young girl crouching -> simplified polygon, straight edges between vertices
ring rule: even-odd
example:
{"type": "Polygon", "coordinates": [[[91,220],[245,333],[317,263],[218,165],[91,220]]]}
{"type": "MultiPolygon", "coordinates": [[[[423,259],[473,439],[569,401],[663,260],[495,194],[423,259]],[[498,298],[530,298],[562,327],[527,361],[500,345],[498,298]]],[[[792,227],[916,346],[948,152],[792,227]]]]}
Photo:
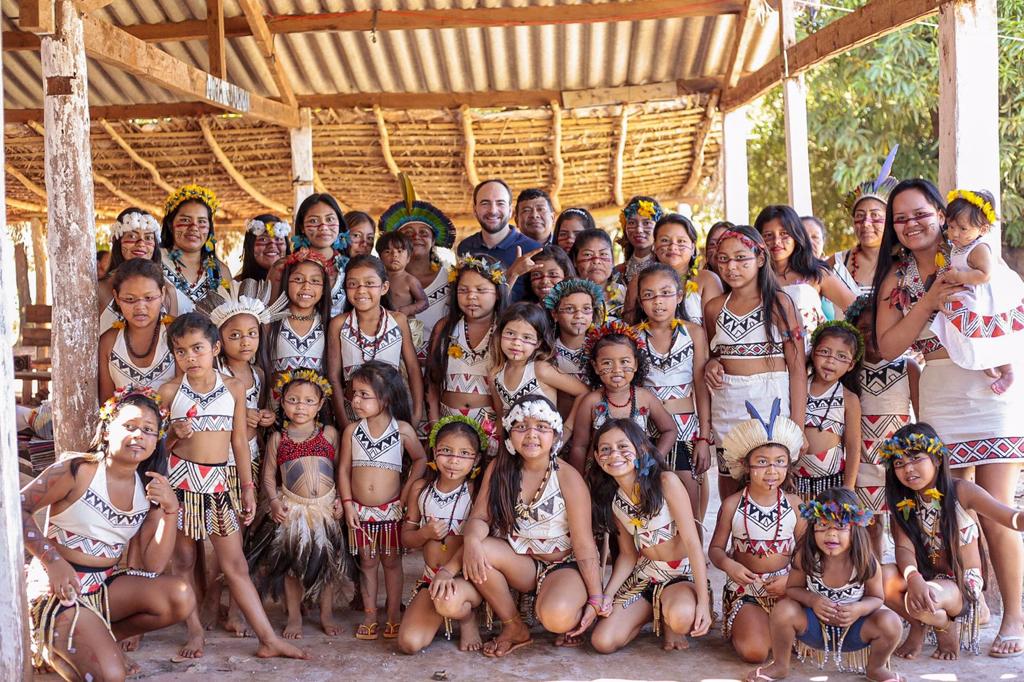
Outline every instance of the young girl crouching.
{"type": "Polygon", "coordinates": [[[839,671],[859,671],[872,680],[899,680],[899,676],[888,669],[888,662],[902,635],[902,623],[895,613],[883,607],[883,578],[878,561],[872,553],[866,526],[872,513],[861,507],[854,492],[847,488],[831,488],[800,507],[801,515],[811,524],[801,543],[788,579],[786,598],[778,602],[772,610],[770,624],[774,661],[751,672],[746,679],[753,681],[780,679],[788,675],[795,639],[800,659],[810,658],[822,670],[832,657],[839,671]]]}
{"type": "MultiPolygon", "coordinates": [[[[979,603],[983,587],[978,524],[967,512],[973,511],[1013,530],[1024,529],[1021,511],[1002,504],[976,484],[952,477],[949,468],[949,452],[932,427],[923,422],[902,427],[880,447],[880,456],[886,464],[886,495],[893,522],[896,565],[885,565],[886,604],[910,622],[910,634],[895,654],[912,660],[921,652],[927,627],[935,631],[938,646],[932,657],[954,661],[960,648],[977,654],[979,649],[979,603]]],[[[1013,637],[998,636],[997,641],[1014,641],[1013,637]]]]}
{"type": "MultiPolygon", "coordinates": [[[[452,415],[441,418],[430,431],[428,442],[433,455],[425,478],[415,482],[410,490],[410,502],[402,533],[402,544],[408,549],[423,549],[424,573],[416,583],[399,631],[398,646],[403,653],[414,654],[429,646],[443,623],[446,637],[450,638],[452,619],[441,615],[435,604],[456,597],[455,578],[462,555],[463,529],[471,508],[480,461],[489,444],[489,436],[476,421],[461,415],[452,415]]],[[[465,605],[465,616],[460,619],[460,651],[480,650],[481,642],[475,611],[481,600],[474,592],[471,602],[465,605]]]]}
{"type": "Polygon", "coordinates": [[[629,419],[615,419],[605,423],[594,436],[594,454],[597,465],[589,473],[598,530],[617,533],[619,553],[603,597],[602,611],[611,611],[596,627],[591,638],[592,645],[599,653],[613,653],[635,638],[644,624],[653,619],[654,635],[663,634],[665,651],[687,648],[686,634],[697,637],[705,635],[711,625],[710,594],[704,557],[687,493],[681,481],[660,463],[660,457],[640,427],[629,419]]]}
{"type": "Polygon", "coordinates": [[[747,402],[747,409],[754,418],[740,423],[730,431],[724,443],[724,460],[732,477],[741,484],[746,478],[747,486],[723,500],[708,555],[713,564],[727,574],[723,595],[723,634],[744,661],[757,664],[767,659],[771,643],[768,634],[769,613],[777,600],[785,596],[786,582],[797,540],[804,534],[805,523],[798,515],[799,497],[782,491],[791,465],[795,462],[803,442],[803,432],[796,423],[780,415],[780,399],[775,399],[768,422],[763,421],[751,404],[747,402]]]}

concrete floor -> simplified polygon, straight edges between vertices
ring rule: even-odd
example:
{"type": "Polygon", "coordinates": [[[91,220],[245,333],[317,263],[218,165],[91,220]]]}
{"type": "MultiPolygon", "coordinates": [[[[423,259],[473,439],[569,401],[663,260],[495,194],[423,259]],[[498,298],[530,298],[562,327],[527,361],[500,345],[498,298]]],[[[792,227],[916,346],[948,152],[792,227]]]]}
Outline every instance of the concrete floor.
{"type": "MultiPolygon", "coordinates": [[[[179,664],[170,661],[185,638],[182,624],[147,636],[133,658],[143,669],[139,678],[159,682],[179,682],[205,675],[222,682],[249,680],[415,680],[595,680],[599,679],[724,681],[741,679],[752,666],[739,662],[729,645],[722,640],[719,622],[705,638],[692,640],[688,651],[664,653],[652,633],[646,630],[632,644],[614,655],[599,655],[587,646],[572,651],[553,647],[553,636],[536,630],[533,644],[502,660],[490,659],[478,653],[460,653],[457,648],[457,630],[451,643],[440,636],[425,652],[414,656],[400,655],[391,641],[362,642],[351,636],[362,615],[340,607],[335,614],[344,629],[342,634],[332,639],[322,634],[317,623],[307,620],[300,645],[311,653],[310,661],[264,660],[254,658],[255,639],[237,639],[220,630],[210,632],[204,658],[179,664]]],[[[951,662],[932,660],[927,645],[921,661],[894,660],[895,669],[909,679],[948,682],[960,680],[1024,680],[1024,655],[1013,659],[995,659],[985,654],[997,631],[998,614],[981,634],[982,654],[951,662]]],[[[788,679],[826,681],[865,679],[856,675],[822,671],[797,661],[788,679]]],[[[408,591],[423,567],[419,554],[406,556],[404,564],[408,591]]],[[[715,609],[719,612],[723,574],[714,568],[710,571],[715,597],[715,609]]],[[[280,631],[286,621],[282,606],[268,604],[270,619],[280,631]]],[[[717,492],[713,488],[706,522],[710,529],[717,512],[717,492]]],[[[56,682],[54,674],[37,679],[56,682]]]]}

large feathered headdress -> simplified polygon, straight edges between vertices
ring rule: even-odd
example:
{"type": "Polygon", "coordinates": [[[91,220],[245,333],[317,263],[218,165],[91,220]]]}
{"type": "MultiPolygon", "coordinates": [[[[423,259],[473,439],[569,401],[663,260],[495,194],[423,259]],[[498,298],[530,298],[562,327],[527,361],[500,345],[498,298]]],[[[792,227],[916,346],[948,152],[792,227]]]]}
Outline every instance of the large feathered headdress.
{"type": "Polygon", "coordinates": [[[804,442],[803,430],[793,421],[781,415],[781,402],[779,398],[774,398],[769,419],[765,421],[750,402],[746,401],[746,407],[752,419],[736,424],[723,439],[724,459],[731,476],[739,481],[746,472],[746,459],[750,452],[757,448],[767,445],[777,445],[787,450],[791,462],[796,462],[804,442]]]}
{"type": "Polygon", "coordinates": [[[886,204],[891,191],[898,185],[898,180],[890,175],[891,170],[900,145],[896,144],[891,149],[877,176],[874,180],[862,182],[847,194],[845,204],[847,211],[852,215],[858,203],[863,199],[872,198],[886,204]]]}
{"type": "Polygon", "coordinates": [[[392,205],[381,216],[377,224],[382,233],[395,231],[407,224],[419,222],[425,224],[430,227],[434,235],[435,245],[444,248],[450,248],[454,243],[456,231],[452,221],[438,208],[427,202],[416,200],[416,195],[410,178],[405,173],[399,173],[398,179],[402,187],[403,200],[392,205]]]}
{"type": "Polygon", "coordinates": [[[256,318],[260,324],[267,324],[288,316],[289,306],[287,295],[280,296],[277,301],[270,305],[267,304],[271,294],[269,281],[246,279],[240,282],[231,279],[226,289],[222,288],[209,294],[195,305],[197,310],[207,315],[214,324],[219,328],[232,317],[241,314],[249,314],[256,318]]]}

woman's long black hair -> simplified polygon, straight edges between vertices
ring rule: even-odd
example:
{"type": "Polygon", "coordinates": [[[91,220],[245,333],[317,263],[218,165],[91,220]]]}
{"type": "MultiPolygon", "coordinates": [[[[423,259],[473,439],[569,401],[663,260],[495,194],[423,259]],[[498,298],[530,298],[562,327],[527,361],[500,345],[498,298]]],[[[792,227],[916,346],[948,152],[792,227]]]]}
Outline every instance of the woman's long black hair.
{"type": "MultiPolygon", "coordinates": [[[[850,556],[854,574],[853,580],[862,584],[875,575],[878,567],[873,552],[870,538],[866,527],[856,524],[850,524],[850,556]]],[[[821,576],[824,569],[824,554],[817,545],[812,521],[801,541],[799,552],[802,570],[807,574],[821,576]]],[[[853,507],[861,506],[859,499],[854,491],[843,487],[835,487],[823,491],[814,499],[824,505],[834,501],[841,510],[846,505],[853,507]]]]}
{"type": "MultiPolygon", "coordinates": [[[[77,471],[82,462],[93,461],[99,461],[105,457],[108,445],[107,436],[107,425],[115,419],[122,408],[129,405],[151,410],[156,417],[158,431],[162,429],[164,423],[162,414],[159,406],[155,401],[140,393],[128,395],[117,403],[114,414],[109,419],[99,423],[89,446],[89,453],[75,454],[70,456],[69,467],[73,476],[77,476],[77,471]]],[[[144,485],[149,483],[150,478],[146,477],[146,472],[154,472],[166,476],[168,467],[168,457],[165,445],[165,439],[159,438],[151,456],[145,460],[137,464],[136,473],[144,485]]]]}
{"type": "MultiPolygon", "coordinates": [[[[941,511],[939,524],[942,542],[949,559],[949,566],[962,592],[968,594],[963,588],[963,564],[960,550],[958,514],[956,510],[958,502],[956,486],[950,470],[947,450],[944,446],[938,456],[931,456],[936,468],[936,479],[935,486],[941,494],[939,501],[941,511]]],[[[923,529],[918,521],[913,508],[905,518],[903,511],[897,511],[897,505],[907,498],[917,502],[917,493],[900,482],[892,462],[886,462],[885,495],[891,518],[911,541],[914,547],[917,566],[927,581],[939,574],[929,556],[930,552],[923,529]]],[[[893,438],[903,439],[916,434],[939,440],[938,435],[932,426],[924,422],[902,426],[893,434],[893,438]]]]}
{"type": "MultiPolygon", "coordinates": [[[[596,452],[601,436],[614,429],[621,430],[636,449],[637,455],[637,482],[639,493],[639,507],[644,518],[653,518],[660,510],[664,502],[661,475],[666,469],[662,458],[648,436],[633,420],[626,418],[617,418],[606,421],[594,434],[591,441],[591,457],[596,458],[596,452]]],[[[587,483],[591,491],[593,506],[592,516],[595,535],[606,531],[614,536],[616,532],[612,506],[618,487],[616,480],[604,471],[595,461],[587,473],[587,483]]]]}
{"type": "Polygon", "coordinates": [[[690,261],[687,266],[687,273],[693,272],[697,260],[698,248],[698,235],[695,227],[690,219],[678,213],[666,213],[655,225],[652,236],[655,245],[656,247],[658,234],[664,226],[672,224],[682,226],[693,244],[693,250],[690,261]]]}
{"type": "Polygon", "coordinates": [[[671,279],[674,283],[678,292],[683,293],[683,296],[676,306],[674,317],[685,320],[691,321],[685,308],[685,286],[675,269],[668,265],[658,262],[652,262],[644,267],[636,277],[637,285],[637,295],[634,313],[634,318],[639,324],[648,320],[647,314],[643,309],[639,294],[640,289],[644,280],[655,275],[663,275],[671,279]]]}
{"type": "MultiPolygon", "coordinates": [[[[516,505],[520,498],[522,481],[522,459],[518,454],[510,452],[503,441],[491,466],[491,473],[488,500],[488,508],[493,533],[498,536],[506,536],[515,532],[517,525],[516,505]]],[[[545,402],[553,412],[557,413],[557,408],[550,400],[543,396],[531,394],[514,401],[510,410],[519,405],[536,402],[545,402]]],[[[556,449],[557,436],[550,454],[555,471],[559,468],[556,449]]]]}
{"type": "MultiPolygon", "coordinates": [[[[780,294],[788,296],[781,288],[772,268],[770,255],[763,239],[759,232],[749,225],[737,225],[727,232],[735,232],[747,238],[755,244],[754,253],[763,257],[765,263],[758,269],[757,282],[765,318],[772,323],[767,325],[766,334],[769,341],[774,341],[774,328],[781,330],[786,330],[790,329],[785,308],[780,299],[780,294]]],[[[727,294],[731,289],[723,278],[723,288],[727,294]]]]}
{"type": "MultiPolygon", "coordinates": [[[[238,281],[246,279],[265,280],[268,274],[268,270],[259,265],[254,256],[254,247],[257,236],[246,229],[243,240],[243,255],[241,271],[233,278],[238,281]]],[[[272,214],[262,214],[255,216],[254,220],[266,223],[273,223],[282,222],[280,218],[272,214]]],[[[285,249],[282,258],[291,253],[291,239],[284,239],[285,249]]]]}
{"type": "MultiPolygon", "coordinates": [[[[926,179],[914,178],[899,182],[893,189],[886,204],[885,224],[874,277],[872,283],[874,294],[872,298],[872,318],[876,320],[879,300],[889,300],[893,292],[882,292],[881,287],[886,277],[902,260],[911,256],[909,252],[900,242],[894,226],[894,198],[907,191],[918,190],[935,210],[945,212],[945,201],[935,185],[926,179]]],[[[873,340],[877,348],[878,339],[876,327],[873,323],[873,340]]],[[[944,233],[945,227],[944,223],[941,227],[944,233]]]]}
{"type": "Polygon", "coordinates": [[[790,270],[807,279],[818,282],[830,271],[826,262],[816,257],[808,234],[797,212],[791,207],[787,205],[770,205],[763,208],[755,220],[754,226],[760,234],[767,223],[773,220],[778,220],[786,233],[793,239],[795,246],[793,253],[789,257],[788,265],[790,270]]]}
{"type": "MultiPolygon", "coordinates": [[[[121,247],[122,237],[118,237],[112,240],[111,247],[111,258],[107,273],[104,279],[109,278],[118,267],[126,261],[121,247]]],[[[135,214],[142,215],[150,215],[149,213],[137,207],[130,207],[121,211],[115,219],[119,222],[129,215],[135,214]]],[[[149,259],[159,264],[162,260],[160,240],[160,235],[154,235],[154,248],[153,253],[149,259]]]]}

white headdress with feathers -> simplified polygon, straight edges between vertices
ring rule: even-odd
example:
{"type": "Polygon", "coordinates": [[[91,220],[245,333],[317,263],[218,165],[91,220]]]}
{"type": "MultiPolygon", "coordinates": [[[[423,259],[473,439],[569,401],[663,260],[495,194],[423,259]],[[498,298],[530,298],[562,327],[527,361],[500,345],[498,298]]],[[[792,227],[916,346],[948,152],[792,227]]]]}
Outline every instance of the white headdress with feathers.
{"type": "Polygon", "coordinates": [[[125,215],[111,226],[110,234],[112,239],[117,239],[123,237],[123,235],[131,231],[150,232],[158,236],[162,227],[153,216],[144,212],[132,212],[125,215]]]}
{"type": "Polygon", "coordinates": [[[271,305],[266,305],[270,298],[271,288],[270,282],[259,280],[247,279],[240,282],[231,279],[228,288],[219,289],[198,302],[196,306],[199,311],[205,313],[218,328],[234,316],[241,314],[249,314],[256,318],[260,324],[267,324],[288,316],[288,302],[287,295],[283,295],[271,305]]]}
{"type": "Polygon", "coordinates": [[[750,402],[746,401],[746,407],[752,419],[740,423],[733,427],[723,439],[724,459],[731,476],[739,481],[746,472],[746,459],[750,452],[759,447],[767,445],[777,445],[787,450],[791,463],[797,460],[804,441],[804,431],[793,421],[781,415],[781,401],[777,397],[773,402],[769,419],[765,421],[750,402]]]}

